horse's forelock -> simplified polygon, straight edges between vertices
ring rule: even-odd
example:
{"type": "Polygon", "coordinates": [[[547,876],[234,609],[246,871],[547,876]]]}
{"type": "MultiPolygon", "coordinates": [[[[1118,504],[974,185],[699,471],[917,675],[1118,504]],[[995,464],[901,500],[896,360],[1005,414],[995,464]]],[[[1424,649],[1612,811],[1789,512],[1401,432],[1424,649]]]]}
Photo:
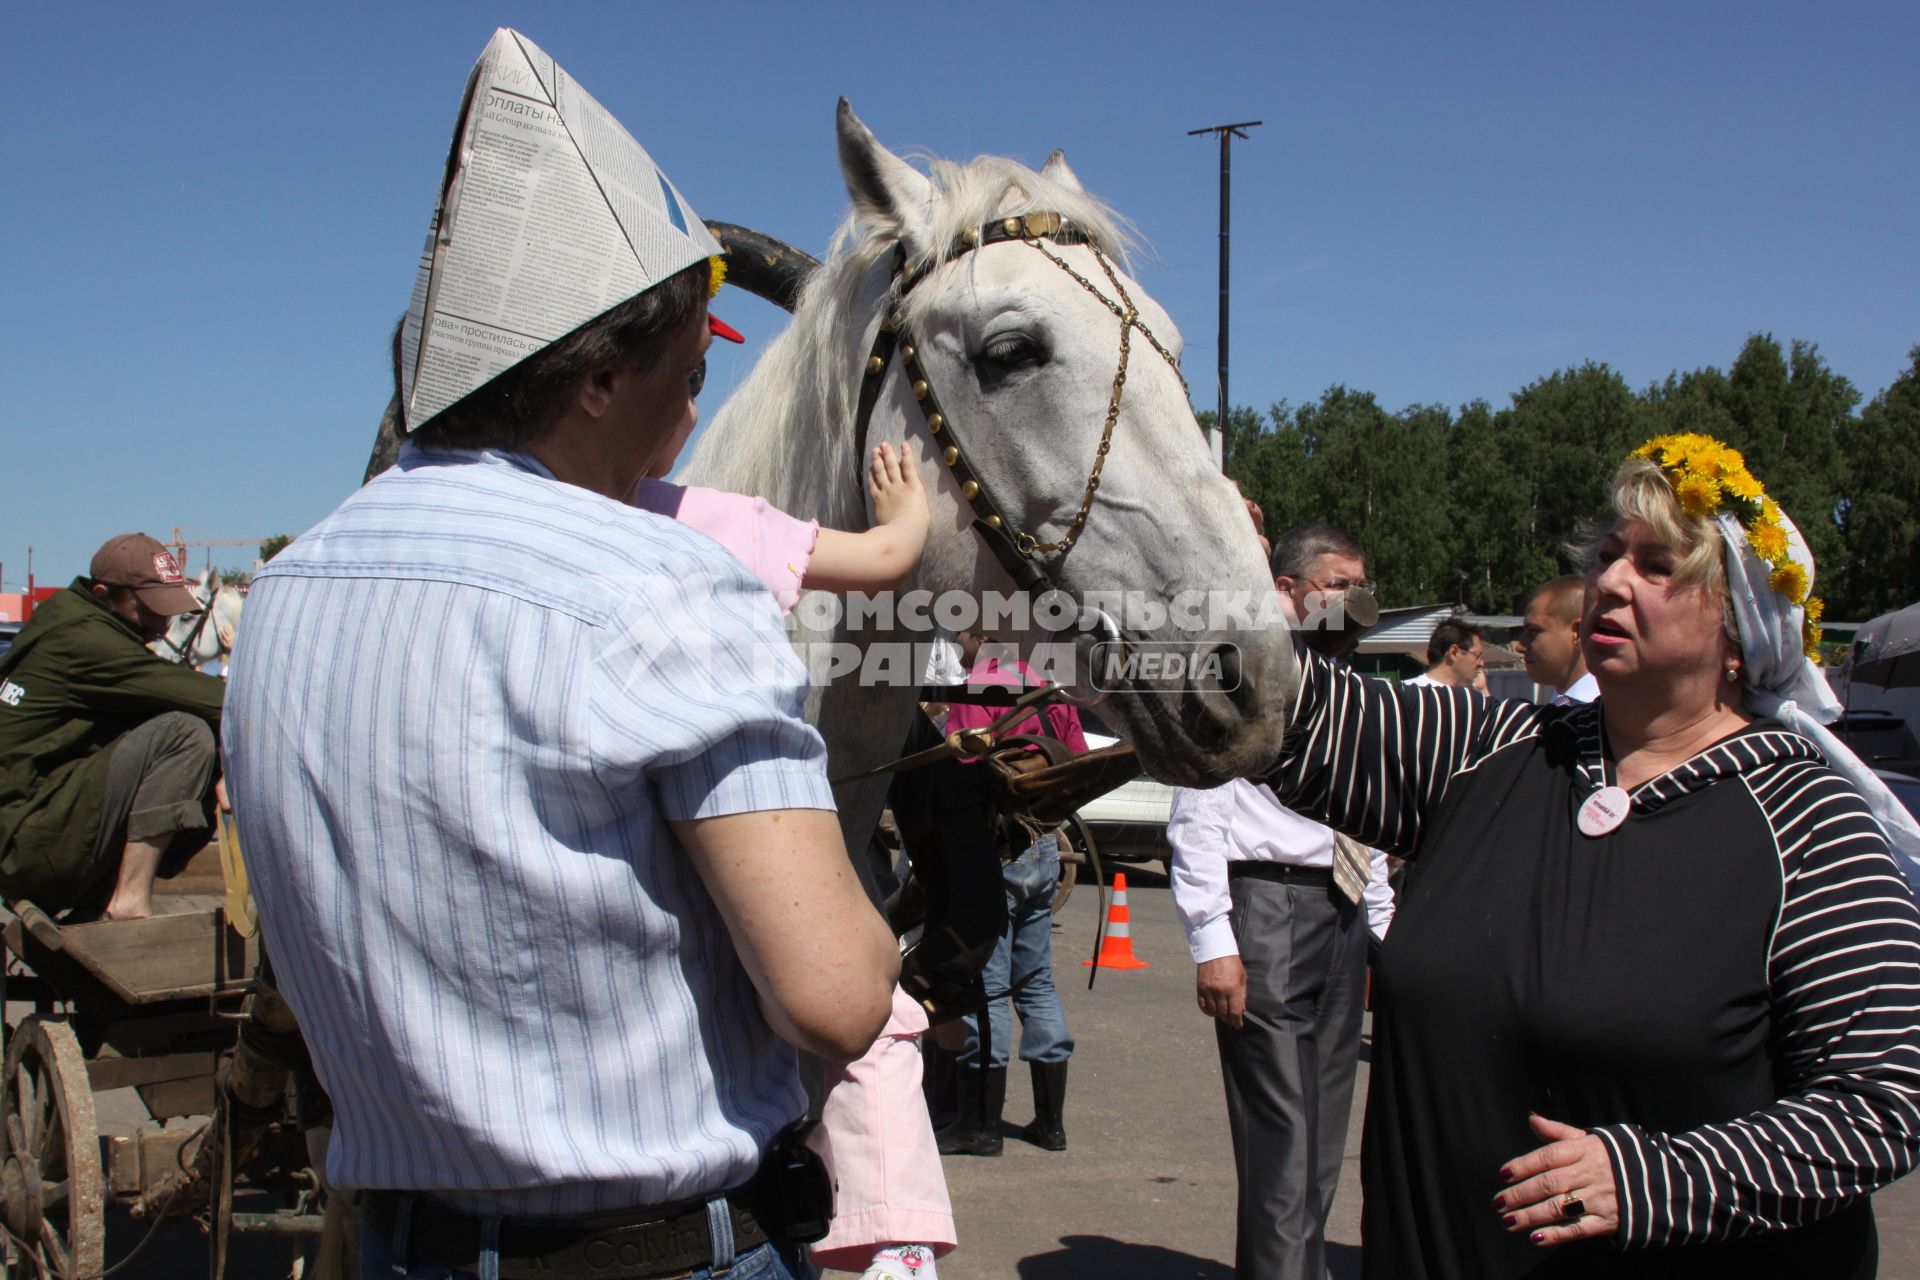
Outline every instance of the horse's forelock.
{"type": "Polygon", "coordinates": [[[931,156],[918,156],[928,168],[936,194],[936,207],[931,210],[930,242],[909,265],[917,270],[941,264],[954,256],[956,243],[966,231],[1006,217],[1035,212],[1056,212],[1075,224],[1101,250],[1124,265],[1136,240],[1131,226],[1104,202],[1076,187],[1065,186],[1012,159],[986,155],[962,164],[931,156]]]}

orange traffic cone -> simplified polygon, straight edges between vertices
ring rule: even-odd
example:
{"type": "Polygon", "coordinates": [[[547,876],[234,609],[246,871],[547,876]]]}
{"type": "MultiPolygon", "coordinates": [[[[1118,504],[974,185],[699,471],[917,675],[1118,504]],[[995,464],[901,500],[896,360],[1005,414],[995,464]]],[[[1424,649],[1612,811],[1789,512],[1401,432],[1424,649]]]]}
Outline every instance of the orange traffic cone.
{"type": "Polygon", "coordinates": [[[1095,965],[1102,968],[1134,970],[1150,967],[1149,963],[1136,957],[1133,951],[1130,934],[1130,922],[1125,873],[1116,873],[1113,896],[1108,912],[1107,923],[1098,959],[1082,961],[1083,967],[1095,965]]]}

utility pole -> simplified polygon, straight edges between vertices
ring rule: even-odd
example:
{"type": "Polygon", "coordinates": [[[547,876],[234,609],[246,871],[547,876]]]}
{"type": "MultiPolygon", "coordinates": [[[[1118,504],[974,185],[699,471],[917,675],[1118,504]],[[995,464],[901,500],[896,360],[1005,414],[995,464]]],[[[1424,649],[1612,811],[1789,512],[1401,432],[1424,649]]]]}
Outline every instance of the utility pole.
{"type": "Polygon", "coordinates": [[[1230,142],[1234,136],[1247,139],[1246,129],[1260,126],[1263,122],[1257,120],[1210,126],[1189,131],[1187,136],[1218,135],[1220,152],[1219,252],[1219,312],[1217,368],[1218,397],[1217,426],[1221,433],[1221,464],[1224,473],[1227,460],[1229,337],[1230,142]]]}

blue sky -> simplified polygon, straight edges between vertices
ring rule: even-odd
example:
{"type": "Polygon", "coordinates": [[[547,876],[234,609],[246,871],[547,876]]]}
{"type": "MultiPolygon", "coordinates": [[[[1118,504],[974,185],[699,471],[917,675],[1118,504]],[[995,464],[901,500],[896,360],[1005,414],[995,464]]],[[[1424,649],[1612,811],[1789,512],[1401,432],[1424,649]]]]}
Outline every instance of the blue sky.
{"type": "MultiPolygon", "coordinates": [[[[465,76],[496,25],[523,29],[623,121],[704,216],[752,225],[819,252],[846,204],[833,151],[833,104],[843,94],[889,147],[961,157],[992,151],[1035,163],[1062,146],[1085,183],[1134,220],[1150,247],[1137,273],[1182,326],[1199,407],[1212,407],[1217,292],[1217,147],[1185,130],[1221,121],[1264,119],[1234,158],[1233,400],[1254,405],[1311,400],[1336,382],[1375,392],[1387,406],[1505,399],[1529,381],[1588,359],[1608,362],[1638,388],[1676,369],[1729,364],[1750,332],[1808,340],[1867,397],[1887,386],[1920,338],[1920,179],[1914,160],[1920,8],[1906,5],[1333,5],[1125,3],[963,8],[858,4],[453,4],[16,5],[1,28],[12,108],[0,147],[4,497],[0,497],[0,575],[18,590],[31,543],[39,582],[64,582],[114,532],[247,539],[308,528],[357,483],[387,391],[385,336],[404,307],[465,76]]],[[[717,305],[750,342],[715,362],[708,396],[724,395],[782,317],[730,289],[717,305]]]]}

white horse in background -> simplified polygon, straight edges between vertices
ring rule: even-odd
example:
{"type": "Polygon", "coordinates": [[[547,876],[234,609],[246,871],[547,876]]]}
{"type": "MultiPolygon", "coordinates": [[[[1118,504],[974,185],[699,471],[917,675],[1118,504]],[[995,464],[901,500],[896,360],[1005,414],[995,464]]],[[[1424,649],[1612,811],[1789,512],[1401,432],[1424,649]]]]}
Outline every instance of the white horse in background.
{"type": "MultiPolygon", "coordinates": [[[[1185,593],[1226,593],[1271,605],[1274,588],[1240,497],[1216,466],[1173,363],[1181,347],[1174,323],[1124,271],[1127,242],[1114,213],[1085,190],[1057,150],[1041,171],[991,156],[963,165],[932,159],[925,175],[883,147],[842,101],[838,121],[839,159],[854,208],[801,295],[791,323],[711,421],[681,480],[762,497],[787,512],[837,529],[866,529],[872,517],[858,474],[855,414],[883,318],[903,315],[922,371],[911,377],[889,360],[865,443],[896,442],[917,461],[930,494],[934,523],[925,558],[901,590],[1012,592],[1013,580],[973,527],[975,515],[944,453],[957,436],[969,466],[1011,524],[1042,542],[1065,541],[1086,496],[1093,500],[1068,554],[1037,554],[1055,584],[1075,598],[1126,591],[1160,606],[1185,593]],[[982,241],[980,230],[1029,213],[1061,215],[1084,239],[982,241]],[[938,437],[914,394],[917,379],[930,383],[950,424],[938,437]],[[1086,487],[1117,394],[1117,411],[1096,494],[1086,487]],[[898,248],[916,285],[902,299],[892,268],[898,248]],[[1137,326],[1119,318],[1137,306],[1137,326]]],[[[1147,772],[1169,782],[1204,786],[1259,772],[1274,760],[1298,665],[1281,627],[1211,628],[1209,618],[1148,610],[1116,619],[1130,645],[1170,642],[1190,651],[1237,645],[1224,678],[1136,676],[1101,709],[1136,747],[1147,772]]],[[[849,779],[899,756],[916,703],[915,679],[874,687],[845,676],[814,688],[808,712],[829,746],[832,776],[849,779]]],[[[849,847],[861,847],[884,805],[885,778],[841,787],[838,796],[849,847]]],[[[925,642],[927,633],[810,625],[807,601],[796,612],[797,642],[925,642]]],[[[995,632],[1026,651],[1048,636],[995,632]]]]}
{"type": "Polygon", "coordinates": [[[217,570],[209,566],[189,589],[200,606],[199,612],[177,615],[164,636],[149,646],[156,654],[174,663],[184,663],[200,670],[216,662],[223,674],[231,651],[245,597],[241,586],[223,580],[217,570]]]}

